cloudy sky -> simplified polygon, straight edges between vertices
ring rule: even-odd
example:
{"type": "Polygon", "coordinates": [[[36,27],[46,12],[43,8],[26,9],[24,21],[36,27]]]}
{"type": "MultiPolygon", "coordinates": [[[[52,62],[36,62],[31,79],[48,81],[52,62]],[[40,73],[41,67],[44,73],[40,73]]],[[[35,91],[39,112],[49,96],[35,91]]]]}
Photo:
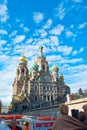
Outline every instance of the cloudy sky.
{"type": "Polygon", "coordinates": [[[44,50],[44,54],[46,57],[51,68],[54,63],[58,65],[60,69],[58,74],[62,73],[64,76],[65,83],[71,87],[71,91],[74,92],[78,91],[79,88],[86,89],[87,87],[87,0],[0,0],[0,98],[2,101],[4,105],[8,105],[11,101],[13,88],[12,87],[13,82],[16,75],[16,69],[18,65],[18,59],[21,55],[23,51],[28,58],[28,69],[33,62],[33,61],[39,54],[38,47],[42,44],[43,44],[44,50]]]}

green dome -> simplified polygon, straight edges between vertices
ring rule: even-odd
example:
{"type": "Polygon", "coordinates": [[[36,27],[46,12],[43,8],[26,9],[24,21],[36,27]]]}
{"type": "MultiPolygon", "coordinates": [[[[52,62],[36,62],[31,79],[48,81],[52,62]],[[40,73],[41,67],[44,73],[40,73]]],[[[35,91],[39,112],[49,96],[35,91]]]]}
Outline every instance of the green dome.
{"type": "Polygon", "coordinates": [[[33,70],[38,70],[38,66],[39,67],[36,63],[34,63],[31,68],[33,70]]]}
{"type": "Polygon", "coordinates": [[[43,48],[43,46],[39,46],[39,49],[42,50],[43,48]]]}
{"type": "Polygon", "coordinates": [[[52,66],[52,71],[58,71],[59,69],[57,65],[53,65],[55,66],[52,66]]]}

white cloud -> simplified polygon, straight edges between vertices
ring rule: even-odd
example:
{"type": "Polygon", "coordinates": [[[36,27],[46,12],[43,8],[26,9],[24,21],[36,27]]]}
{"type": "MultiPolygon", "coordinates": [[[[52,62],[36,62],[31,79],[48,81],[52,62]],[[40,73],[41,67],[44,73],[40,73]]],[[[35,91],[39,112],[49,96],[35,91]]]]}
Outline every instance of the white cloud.
{"type": "Polygon", "coordinates": [[[0,29],[0,33],[1,35],[5,35],[9,33],[5,30],[4,29],[0,29]]]}
{"type": "Polygon", "coordinates": [[[30,29],[26,27],[22,28],[24,29],[24,32],[28,32],[29,30],[30,29]]]}
{"type": "Polygon", "coordinates": [[[84,28],[87,24],[85,21],[82,25],[81,23],[78,28],[80,29],[84,28]]]}
{"type": "MultiPolygon", "coordinates": [[[[40,44],[46,45],[50,45],[50,39],[47,38],[39,40],[38,45],[42,45],[40,44]]],[[[45,52],[45,47],[44,50],[45,52]]]]}
{"type": "Polygon", "coordinates": [[[78,51],[76,50],[72,52],[73,57],[74,56],[78,54],[78,51]]]}
{"type": "Polygon", "coordinates": [[[84,51],[84,48],[80,48],[79,53],[84,51]]]}
{"type": "Polygon", "coordinates": [[[6,43],[6,40],[0,40],[0,46],[1,46],[6,43]]]}
{"type": "Polygon", "coordinates": [[[9,37],[13,37],[17,34],[17,30],[14,30],[9,36],[9,37]]]}
{"type": "Polygon", "coordinates": [[[29,44],[33,42],[33,39],[31,37],[30,39],[26,39],[28,40],[24,43],[29,44]]]}
{"type": "Polygon", "coordinates": [[[70,63],[74,64],[75,63],[79,63],[83,61],[83,59],[81,58],[74,58],[76,59],[64,60],[65,63],[70,63]]]}
{"type": "Polygon", "coordinates": [[[67,55],[71,54],[73,48],[68,46],[58,46],[57,51],[62,53],[63,55],[67,55]]]}
{"type": "MultiPolygon", "coordinates": [[[[0,98],[2,102],[3,105],[6,106],[7,106],[11,103],[12,99],[12,95],[7,95],[9,96],[4,95],[6,96],[0,98]]],[[[11,90],[10,89],[10,91],[11,91],[11,90]]]]}
{"type": "Polygon", "coordinates": [[[50,28],[52,24],[52,20],[50,19],[48,19],[48,20],[44,26],[42,27],[45,29],[49,29],[50,28]]]}
{"type": "Polygon", "coordinates": [[[73,59],[65,58],[60,55],[51,55],[47,57],[48,60],[51,64],[56,63],[67,64],[65,63],[71,64],[80,63],[84,60],[81,58],[75,58],[73,59]]]}
{"type": "Polygon", "coordinates": [[[74,36],[73,32],[72,32],[68,30],[67,32],[66,30],[66,34],[67,38],[74,36]]]}
{"type": "Polygon", "coordinates": [[[73,54],[74,56],[84,51],[84,48],[80,48],[80,50],[78,51],[76,50],[72,52],[72,56],[73,54]]]}
{"type": "Polygon", "coordinates": [[[60,35],[64,29],[64,26],[61,24],[59,24],[59,25],[55,27],[51,30],[49,32],[52,34],[56,35],[60,35]]]}
{"type": "Polygon", "coordinates": [[[17,44],[15,43],[20,43],[25,40],[25,36],[23,35],[17,35],[13,40],[14,43],[17,44]]]}
{"type": "Polygon", "coordinates": [[[63,4],[65,3],[61,2],[63,3],[60,3],[59,7],[55,10],[57,10],[57,15],[61,21],[64,17],[65,15],[65,8],[63,7],[64,5],[63,4]]]}
{"type": "Polygon", "coordinates": [[[39,23],[43,20],[44,16],[42,13],[38,12],[34,12],[33,16],[33,20],[37,23],[39,23]]]}
{"type": "Polygon", "coordinates": [[[50,40],[54,47],[54,45],[59,45],[59,41],[57,36],[50,36],[50,40]]]}
{"type": "Polygon", "coordinates": [[[9,17],[8,12],[7,5],[3,4],[0,4],[0,22],[6,22],[9,17]]]}
{"type": "Polygon", "coordinates": [[[3,66],[2,70],[0,72],[0,78],[1,76],[0,81],[0,99],[2,100],[3,104],[7,104],[11,101],[12,91],[13,87],[12,89],[12,84],[13,84],[16,72],[17,62],[17,57],[13,56],[12,58],[12,56],[8,56],[4,54],[2,55],[0,55],[0,60],[3,66]],[[6,98],[7,96],[7,100],[6,98]]]}
{"type": "Polygon", "coordinates": [[[36,36],[40,36],[41,38],[46,37],[47,33],[44,29],[38,29],[40,30],[36,30],[34,35],[36,36]]]}
{"type": "Polygon", "coordinates": [[[20,24],[19,27],[21,27],[25,33],[29,31],[29,28],[25,27],[24,24],[20,24]]]}
{"type": "Polygon", "coordinates": [[[70,66],[63,68],[63,71],[65,71],[65,76],[64,76],[66,81],[67,81],[68,84],[69,82],[69,87],[70,85],[72,91],[75,92],[77,92],[79,88],[86,89],[87,89],[87,82],[86,78],[87,72],[87,66],[82,64],[81,64],[77,66],[71,66],[73,67],[70,66]],[[79,82],[80,81],[82,82],[79,82]]]}

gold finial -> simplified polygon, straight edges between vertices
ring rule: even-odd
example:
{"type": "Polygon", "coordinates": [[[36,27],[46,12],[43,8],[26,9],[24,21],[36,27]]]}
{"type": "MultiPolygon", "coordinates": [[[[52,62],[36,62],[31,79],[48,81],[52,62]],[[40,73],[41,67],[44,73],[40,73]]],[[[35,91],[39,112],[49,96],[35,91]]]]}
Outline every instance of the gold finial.
{"type": "Polygon", "coordinates": [[[23,61],[27,62],[28,60],[28,58],[24,56],[24,52],[23,51],[21,58],[20,56],[19,61],[23,60],[23,61]]]}

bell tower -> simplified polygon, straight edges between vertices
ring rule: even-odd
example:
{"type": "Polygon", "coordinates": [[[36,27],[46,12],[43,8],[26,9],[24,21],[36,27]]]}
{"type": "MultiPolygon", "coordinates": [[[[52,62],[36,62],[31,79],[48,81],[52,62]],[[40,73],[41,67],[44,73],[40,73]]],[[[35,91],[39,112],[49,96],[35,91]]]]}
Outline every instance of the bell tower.
{"type": "Polygon", "coordinates": [[[22,88],[25,81],[25,91],[28,91],[28,83],[27,83],[29,78],[29,74],[28,70],[27,65],[28,60],[27,57],[24,56],[24,52],[22,55],[18,60],[18,66],[16,72],[16,76],[13,86],[13,95],[17,95],[21,92],[23,88],[22,88]]]}
{"type": "Polygon", "coordinates": [[[48,63],[45,56],[43,54],[43,46],[39,46],[40,56],[39,56],[35,59],[35,63],[39,66],[39,71],[42,72],[48,73],[49,72],[49,68],[48,63]]]}

